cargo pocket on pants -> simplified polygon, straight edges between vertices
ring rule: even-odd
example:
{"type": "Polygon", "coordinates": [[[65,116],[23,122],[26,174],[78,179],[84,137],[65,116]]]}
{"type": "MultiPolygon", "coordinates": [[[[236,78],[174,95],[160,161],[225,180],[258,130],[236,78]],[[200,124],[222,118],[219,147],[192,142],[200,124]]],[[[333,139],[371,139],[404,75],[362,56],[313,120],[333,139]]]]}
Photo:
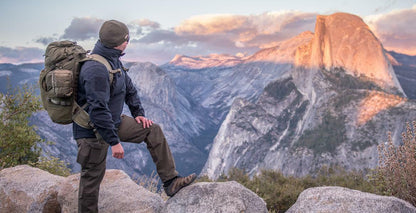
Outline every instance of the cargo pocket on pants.
{"type": "Polygon", "coordinates": [[[77,140],[78,149],[77,162],[82,166],[80,167],[84,167],[89,164],[98,164],[105,160],[107,154],[108,146],[105,142],[101,142],[96,139],[79,139],[81,140],[77,140]]]}

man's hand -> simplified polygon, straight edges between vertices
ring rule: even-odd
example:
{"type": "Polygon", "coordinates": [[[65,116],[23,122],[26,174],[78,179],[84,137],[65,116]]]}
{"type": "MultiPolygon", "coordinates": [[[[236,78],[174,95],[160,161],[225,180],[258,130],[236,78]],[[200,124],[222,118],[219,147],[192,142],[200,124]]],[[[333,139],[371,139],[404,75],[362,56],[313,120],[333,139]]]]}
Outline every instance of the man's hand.
{"type": "Polygon", "coordinates": [[[146,118],[142,116],[138,116],[134,119],[138,122],[136,123],[140,123],[138,124],[142,123],[143,124],[143,128],[149,128],[153,123],[153,121],[146,118]]]}
{"type": "Polygon", "coordinates": [[[112,154],[113,157],[116,158],[120,159],[124,158],[124,150],[121,144],[121,143],[116,144],[118,145],[111,146],[112,154]]]}

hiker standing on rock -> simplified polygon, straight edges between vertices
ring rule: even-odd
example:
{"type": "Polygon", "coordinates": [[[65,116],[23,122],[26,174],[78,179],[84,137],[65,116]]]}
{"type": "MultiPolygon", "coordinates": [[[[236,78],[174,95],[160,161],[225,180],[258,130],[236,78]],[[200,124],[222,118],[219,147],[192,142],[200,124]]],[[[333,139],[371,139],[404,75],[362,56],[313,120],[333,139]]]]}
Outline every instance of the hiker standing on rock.
{"type": "Polygon", "coordinates": [[[124,152],[121,141],[136,143],[145,142],[155,164],[167,195],[172,196],[182,188],[192,183],[197,176],[193,174],[181,178],[175,168],[175,163],[168,144],[160,127],[151,120],[146,117],[136,89],[122,64],[120,59],[129,42],[129,30],[124,23],[114,20],[110,20],[103,23],[99,32],[99,38],[91,54],[98,54],[105,58],[110,64],[113,70],[119,69],[119,72],[114,73],[111,82],[109,71],[102,63],[92,60],[86,61],[83,65],[79,76],[77,102],[79,106],[85,106],[85,110],[89,115],[93,129],[86,129],[73,122],[73,134],[78,146],[78,152],[77,161],[82,167],[80,178],[78,212],[98,212],[98,205],[99,187],[105,173],[106,165],[106,156],[109,145],[111,146],[112,156],[119,159],[124,158],[124,152]],[[121,114],[125,102],[128,106],[133,117],[121,114]]]}

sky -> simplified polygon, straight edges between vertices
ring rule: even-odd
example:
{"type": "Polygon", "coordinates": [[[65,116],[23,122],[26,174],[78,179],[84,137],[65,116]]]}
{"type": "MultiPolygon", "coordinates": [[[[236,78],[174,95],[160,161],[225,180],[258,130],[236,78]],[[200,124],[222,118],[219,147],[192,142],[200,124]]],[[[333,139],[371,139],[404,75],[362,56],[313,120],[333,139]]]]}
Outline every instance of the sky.
{"type": "Polygon", "coordinates": [[[211,54],[250,55],[263,48],[272,47],[278,43],[308,30],[313,32],[317,15],[328,15],[338,12],[350,13],[361,17],[382,43],[385,49],[416,56],[416,0],[225,0],[92,0],[85,1],[81,0],[0,0],[0,63],[13,63],[42,62],[44,50],[49,42],[60,40],[74,40],[88,50],[92,49],[98,38],[98,32],[101,25],[105,20],[115,19],[126,23],[130,31],[130,43],[122,60],[142,62],[151,62],[159,65],[169,62],[176,54],[191,56],[203,56],[211,54]]]}

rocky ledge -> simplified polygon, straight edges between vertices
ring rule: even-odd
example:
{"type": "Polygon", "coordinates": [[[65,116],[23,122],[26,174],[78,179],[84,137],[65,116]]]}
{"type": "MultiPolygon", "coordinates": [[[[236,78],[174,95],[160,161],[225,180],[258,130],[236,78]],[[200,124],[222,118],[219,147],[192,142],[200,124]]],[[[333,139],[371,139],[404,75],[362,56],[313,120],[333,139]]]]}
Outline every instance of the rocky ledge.
{"type": "MultiPolygon", "coordinates": [[[[100,213],[114,212],[133,213],[185,212],[190,213],[219,212],[263,212],[267,213],[266,203],[254,193],[235,181],[218,183],[214,182],[210,183],[195,183],[183,189],[174,196],[165,202],[160,195],[149,191],[135,182],[124,172],[120,170],[107,170],[103,181],[100,188],[99,209],[100,213]]],[[[75,174],[67,177],[56,176],[42,170],[25,165],[0,170],[0,212],[32,212],[53,213],[57,212],[72,213],[77,213],[77,200],[79,180],[79,174],[75,174]]]]}
{"type": "MultiPolygon", "coordinates": [[[[100,213],[112,212],[137,213],[135,212],[157,213],[161,212],[166,213],[206,213],[210,212],[239,213],[243,212],[248,213],[267,213],[266,203],[254,193],[235,181],[225,182],[213,182],[209,183],[203,182],[193,184],[183,189],[165,202],[159,194],[153,193],[138,185],[124,172],[120,170],[108,170],[101,185],[99,207],[100,213]]],[[[0,170],[0,212],[37,212],[48,213],[63,212],[68,213],[77,211],[77,198],[79,179],[79,173],[66,177],[56,176],[42,170],[25,165],[0,170]]],[[[381,196],[340,187],[318,187],[308,189],[301,193],[296,203],[287,212],[416,212],[416,208],[404,201],[393,197],[381,196]]]]}

